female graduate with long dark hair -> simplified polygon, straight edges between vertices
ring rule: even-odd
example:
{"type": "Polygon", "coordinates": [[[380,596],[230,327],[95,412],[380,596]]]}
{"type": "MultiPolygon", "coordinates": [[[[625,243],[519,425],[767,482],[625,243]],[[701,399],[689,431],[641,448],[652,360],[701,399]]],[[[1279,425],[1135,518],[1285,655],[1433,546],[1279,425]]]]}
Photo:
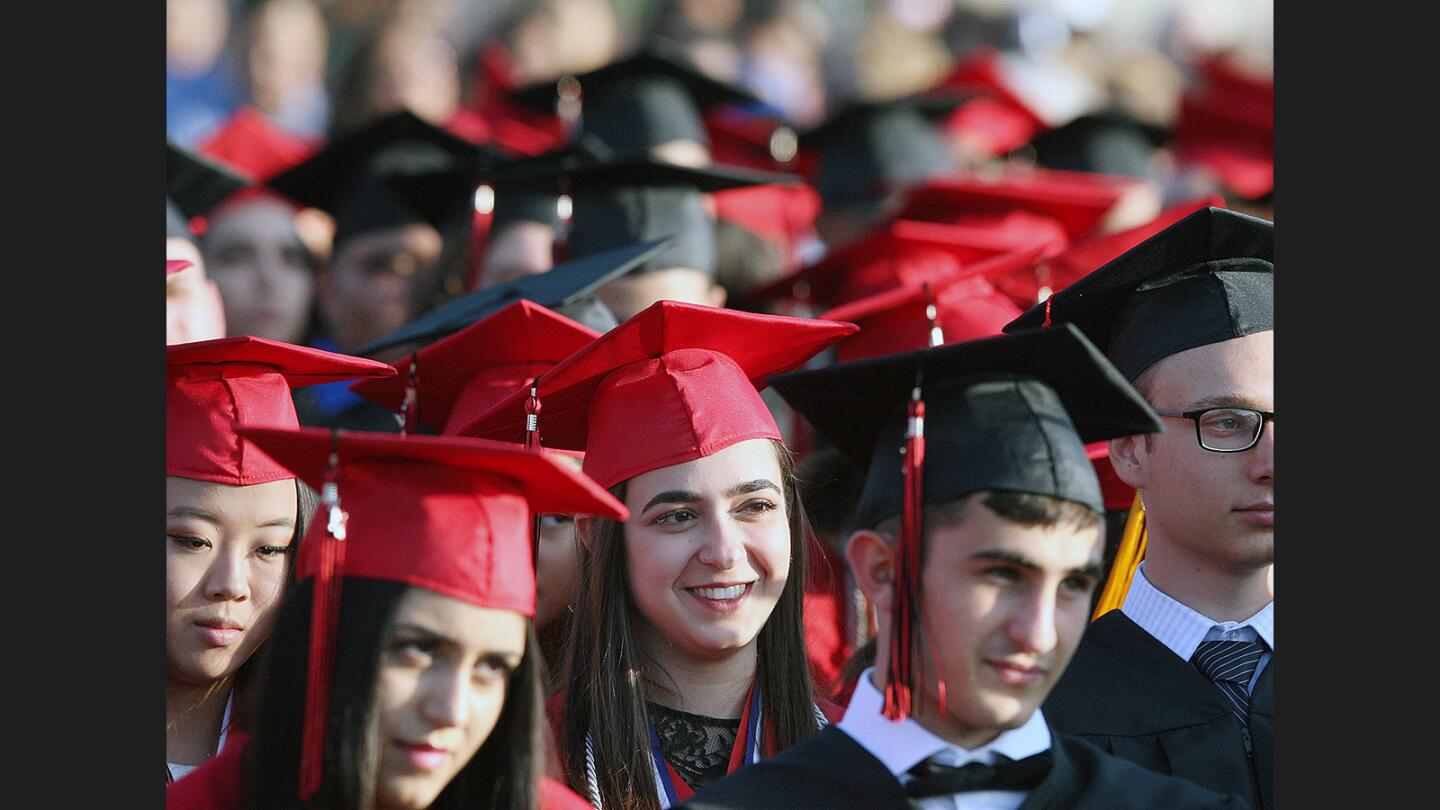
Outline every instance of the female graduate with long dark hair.
{"type": "Polygon", "coordinates": [[[524,810],[585,807],[576,795],[540,777],[543,761],[539,667],[533,627],[535,584],[531,547],[532,509],[625,518],[625,508],[592,481],[547,456],[512,445],[457,438],[256,428],[244,434],[322,492],[321,509],[298,560],[298,583],[281,611],[264,677],[265,710],[252,735],[170,790],[170,807],[324,808],[360,810],[478,807],[524,810]]]}
{"type": "Polygon", "coordinates": [[[237,697],[246,697],[257,653],[270,630],[291,572],[291,563],[314,507],[314,493],[236,434],[239,421],[287,428],[298,426],[290,392],[292,386],[391,374],[394,370],[377,362],[252,337],[237,337],[167,346],[166,607],[166,781],[182,777],[222,747],[232,722],[243,726],[250,707],[237,697]]]}
{"type": "Polygon", "coordinates": [[[789,453],[753,381],[798,365],[855,329],[849,324],[744,313],[663,300],[597,339],[535,381],[534,394],[522,390],[460,431],[515,441],[532,421],[544,446],[585,451],[584,471],[628,506],[630,520],[581,520],[582,574],[561,693],[548,707],[570,784],[599,808],[658,808],[671,806],[716,778],[812,735],[827,721],[816,706],[804,651],[801,611],[808,532],[789,453]]]}

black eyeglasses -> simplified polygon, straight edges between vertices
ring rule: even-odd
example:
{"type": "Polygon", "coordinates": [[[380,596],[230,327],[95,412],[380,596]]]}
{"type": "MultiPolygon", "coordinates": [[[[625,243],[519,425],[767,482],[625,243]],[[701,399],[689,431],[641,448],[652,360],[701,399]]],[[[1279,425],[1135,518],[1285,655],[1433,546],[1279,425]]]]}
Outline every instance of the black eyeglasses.
{"type": "Polygon", "coordinates": [[[1262,435],[1266,422],[1274,420],[1274,413],[1250,408],[1225,406],[1190,410],[1181,410],[1154,408],[1155,412],[1162,416],[1185,418],[1195,421],[1197,439],[1201,447],[1209,451],[1227,453],[1247,451],[1257,444],[1262,435]]]}

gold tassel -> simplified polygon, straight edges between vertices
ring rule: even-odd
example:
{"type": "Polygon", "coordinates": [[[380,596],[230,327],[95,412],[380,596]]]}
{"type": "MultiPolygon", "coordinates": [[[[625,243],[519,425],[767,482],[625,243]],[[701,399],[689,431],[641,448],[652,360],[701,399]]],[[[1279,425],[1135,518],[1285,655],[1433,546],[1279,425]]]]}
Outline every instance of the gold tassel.
{"type": "Polygon", "coordinates": [[[1096,619],[1108,612],[1121,607],[1140,562],[1144,559],[1146,545],[1145,512],[1140,493],[1137,491],[1127,519],[1125,528],[1108,577],[1092,618],[1096,619]]]}

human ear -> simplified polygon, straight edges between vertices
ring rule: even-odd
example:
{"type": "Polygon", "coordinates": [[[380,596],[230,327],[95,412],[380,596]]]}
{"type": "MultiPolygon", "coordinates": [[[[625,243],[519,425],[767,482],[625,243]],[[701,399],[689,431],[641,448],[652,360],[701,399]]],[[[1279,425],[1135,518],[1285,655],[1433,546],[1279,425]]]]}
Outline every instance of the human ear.
{"type": "Polygon", "coordinates": [[[884,537],[872,531],[860,530],[851,535],[845,547],[845,557],[859,587],[879,612],[889,614],[892,605],[894,586],[894,548],[884,537]]]}
{"type": "Polygon", "coordinates": [[[1108,445],[1110,462],[1118,477],[1127,485],[1137,489],[1144,489],[1144,462],[1147,452],[1144,447],[1147,437],[1143,435],[1135,435],[1110,440],[1108,445]]]}

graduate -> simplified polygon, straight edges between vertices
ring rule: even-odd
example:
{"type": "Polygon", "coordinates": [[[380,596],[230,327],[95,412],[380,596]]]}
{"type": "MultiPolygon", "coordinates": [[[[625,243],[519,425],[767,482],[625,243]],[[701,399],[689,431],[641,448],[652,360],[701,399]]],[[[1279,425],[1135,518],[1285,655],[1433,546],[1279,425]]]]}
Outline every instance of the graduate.
{"type": "Polygon", "coordinates": [[[241,721],[252,679],[252,659],[271,629],[299,544],[314,508],[314,493],[236,433],[240,421],[291,428],[298,424],[290,393],[292,386],[393,374],[393,369],[377,362],[250,337],[240,337],[174,345],[167,348],[166,413],[166,781],[177,780],[221,748],[233,721],[241,721]]]}
{"type": "Polygon", "coordinates": [[[207,274],[196,230],[192,225],[204,225],[206,216],[221,203],[248,185],[247,179],[189,151],[167,143],[166,260],[189,262],[184,269],[167,273],[166,287],[167,345],[222,338],[227,334],[224,307],[219,287],[207,274]]]}
{"type": "Polygon", "coordinates": [[[1231,799],[1172,777],[1162,777],[1054,730],[1038,707],[1062,673],[1086,626],[1092,594],[1100,578],[1103,502],[1083,442],[1159,429],[1155,415],[1078,330],[1062,327],[870,359],[771,378],[781,394],[867,473],[845,555],[857,581],[875,607],[879,653],[874,666],[861,675],[842,721],[770,760],[714,783],[682,808],[926,808],[1165,808],[1231,806],[1231,799]]]}
{"type": "Polygon", "coordinates": [[[1006,330],[1070,322],[1090,336],[1165,421],[1165,433],[1113,439],[1108,450],[1116,475],[1140,491],[1146,537],[1143,558],[1120,608],[1098,618],[1088,630],[1071,666],[1044,708],[1057,727],[1154,770],[1179,775],[1210,788],[1242,795],[1258,807],[1273,807],[1274,717],[1274,427],[1273,224],[1216,207],[1194,212],[1033,308],[1006,330]]]}
{"type": "Polygon", "coordinates": [[[313,523],[297,564],[299,581],[280,614],[263,689],[265,709],[252,733],[232,742],[222,755],[167,791],[168,808],[310,807],[339,808],[584,808],[584,801],[540,774],[543,766],[538,660],[532,622],[535,592],[530,533],[533,511],[578,512],[624,519],[627,510],[593,481],[546,456],[517,446],[450,437],[398,436],[325,430],[253,428],[243,434],[323,494],[321,517],[313,523]]]}
{"type": "Polygon", "coordinates": [[[626,504],[631,519],[583,521],[580,593],[575,606],[563,692],[548,705],[569,783],[598,808],[672,807],[701,786],[813,735],[826,719],[814,700],[803,644],[800,613],[809,537],[790,456],[754,382],[771,373],[795,367],[855,329],[849,324],[743,313],[663,300],[595,340],[461,431],[516,442],[532,427],[542,445],[584,451],[584,471],[626,504]]]}

